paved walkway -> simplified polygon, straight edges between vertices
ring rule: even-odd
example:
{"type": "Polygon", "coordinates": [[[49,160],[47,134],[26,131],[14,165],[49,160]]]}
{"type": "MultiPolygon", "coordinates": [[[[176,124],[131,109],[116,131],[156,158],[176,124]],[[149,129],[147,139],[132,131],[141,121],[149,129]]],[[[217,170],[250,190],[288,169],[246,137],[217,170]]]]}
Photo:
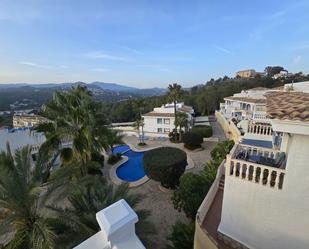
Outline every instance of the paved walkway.
{"type": "MultiPolygon", "coordinates": [[[[217,137],[219,140],[220,141],[226,140],[227,139],[223,130],[219,123],[216,121],[212,122],[211,121],[211,125],[213,129],[213,137],[217,137]]],[[[210,116],[211,120],[215,120],[215,117],[214,116],[210,116]]]]}
{"type": "MultiPolygon", "coordinates": [[[[166,237],[171,233],[172,227],[177,220],[184,222],[189,222],[184,213],[175,210],[171,199],[173,193],[172,191],[162,192],[159,188],[159,183],[152,180],[150,180],[142,185],[130,189],[130,193],[138,193],[144,195],[144,198],[139,205],[140,208],[146,209],[151,211],[151,215],[149,219],[155,226],[157,229],[157,234],[150,238],[157,244],[153,247],[148,249],[166,249],[167,240],[166,237]]],[[[201,171],[207,161],[211,159],[210,152],[216,144],[216,142],[207,141],[202,144],[203,150],[191,151],[184,148],[182,144],[177,144],[166,141],[146,141],[147,146],[141,147],[144,149],[149,149],[161,146],[171,146],[179,148],[185,151],[194,163],[194,168],[188,170],[185,172],[192,172],[197,173],[201,171]]],[[[215,122],[211,122],[214,132],[214,136],[219,138],[220,141],[225,139],[224,134],[220,126],[215,122]]],[[[132,136],[124,137],[124,142],[138,148],[141,148],[137,146],[138,141],[136,137],[132,136]]],[[[106,165],[104,169],[106,175],[107,172],[111,166],[106,165]]]]}

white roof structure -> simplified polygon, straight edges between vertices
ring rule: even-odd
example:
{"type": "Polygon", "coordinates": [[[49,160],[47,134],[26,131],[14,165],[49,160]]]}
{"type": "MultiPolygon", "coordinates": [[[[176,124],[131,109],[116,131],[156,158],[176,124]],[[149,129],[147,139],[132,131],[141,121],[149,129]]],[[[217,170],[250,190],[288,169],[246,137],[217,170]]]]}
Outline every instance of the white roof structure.
{"type": "Polygon", "coordinates": [[[8,142],[9,144],[12,152],[23,147],[28,145],[33,146],[39,146],[43,143],[45,142],[45,137],[43,133],[39,133],[34,131],[30,131],[29,129],[0,129],[0,151],[6,151],[6,146],[8,142]]]}
{"type": "Polygon", "coordinates": [[[133,209],[128,205],[126,201],[122,199],[118,201],[106,208],[102,210],[96,214],[96,218],[101,229],[100,231],[73,249],[145,249],[144,245],[141,242],[135,233],[135,224],[138,220],[137,216],[133,209]]]}

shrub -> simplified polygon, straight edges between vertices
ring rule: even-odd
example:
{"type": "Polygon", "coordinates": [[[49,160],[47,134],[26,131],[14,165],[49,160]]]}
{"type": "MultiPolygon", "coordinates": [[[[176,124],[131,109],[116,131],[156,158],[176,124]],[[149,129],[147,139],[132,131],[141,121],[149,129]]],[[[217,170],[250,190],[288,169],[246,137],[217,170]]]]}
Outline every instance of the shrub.
{"type": "Polygon", "coordinates": [[[169,133],[169,140],[174,143],[179,142],[179,133],[174,129],[173,131],[169,133]]]}
{"type": "Polygon", "coordinates": [[[191,173],[187,173],[182,175],[180,179],[180,183],[178,188],[174,193],[172,198],[175,210],[176,209],[179,211],[185,211],[186,216],[194,220],[198,209],[209,190],[212,184],[213,180],[200,174],[200,175],[195,174],[191,173]]]}
{"type": "Polygon", "coordinates": [[[110,164],[114,164],[120,160],[121,158],[121,154],[119,153],[115,154],[110,155],[109,159],[108,160],[109,165],[110,164]]]}
{"type": "Polygon", "coordinates": [[[100,164],[101,167],[105,166],[104,165],[104,155],[101,154],[97,152],[93,152],[92,154],[91,152],[91,160],[100,164]]]}
{"type": "Polygon", "coordinates": [[[221,161],[220,162],[226,158],[226,156],[230,151],[233,147],[234,145],[234,141],[232,140],[228,140],[221,142],[216,145],[211,152],[211,156],[213,160],[217,161],[221,161]]]}
{"type": "Polygon", "coordinates": [[[144,168],[146,175],[150,178],[161,183],[162,186],[173,189],[179,184],[179,180],[180,176],[184,173],[187,162],[187,156],[185,152],[177,148],[169,147],[162,147],[148,151],[146,151],[143,158],[144,168]]]}
{"type": "Polygon", "coordinates": [[[192,150],[197,149],[195,148],[200,148],[203,141],[203,137],[199,134],[191,132],[187,132],[189,133],[185,133],[183,137],[183,140],[185,148],[192,150]]]}
{"type": "Polygon", "coordinates": [[[213,131],[211,126],[203,125],[197,125],[192,128],[192,132],[195,133],[199,134],[200,135],[204,138],[207,138],[212,136],[213,135],[213,131]]]}
{"type": "Polygon", "coordinates": [[[87,166],[87,170],[88,174],[93,175],[103,175],[101,169],[102,168],[100,163],[95,161],[91,161],[89,162],[88,162],[87,166]]]}
{"type": "Polygon", "coordinates": [[[148,145],[144,142],[140,142],[139,141],[138,146],[145,146],[148,145]]]}
{"type": "Polygon", "coordinates": [[[172,232],[167,238],[170,243],[171,244],[166,247],[166,249],[192,249],[193,247],[194,241],[195,225],[194,223],[188,224],[182,223],[177,221],[175,225],[173,225],[172,232]]]}

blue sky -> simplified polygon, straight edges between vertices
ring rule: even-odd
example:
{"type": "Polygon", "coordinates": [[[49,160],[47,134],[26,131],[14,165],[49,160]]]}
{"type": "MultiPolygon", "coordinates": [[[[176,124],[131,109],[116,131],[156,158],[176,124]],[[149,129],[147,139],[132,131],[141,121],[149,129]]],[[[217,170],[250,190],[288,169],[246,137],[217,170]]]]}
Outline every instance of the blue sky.
{"type": "Polygon", "coordinates": [[[49,82],[96,81],[113,82],[140,87],[166,87],[167,83],[176,82],[186,86],[204,83],[211,78],[227,75],[232,77],[237,70],[251,68],[261,71],[268,65],[281,65],[293,72],[302,71],[309,74],[309,0],[290,1],[284,0],[262,0],[256,1],[234,0],[203,0],[199,1],[165,0],[113,0],[109,1],[99,0],[0,0],[0,82],[49,82]]]}

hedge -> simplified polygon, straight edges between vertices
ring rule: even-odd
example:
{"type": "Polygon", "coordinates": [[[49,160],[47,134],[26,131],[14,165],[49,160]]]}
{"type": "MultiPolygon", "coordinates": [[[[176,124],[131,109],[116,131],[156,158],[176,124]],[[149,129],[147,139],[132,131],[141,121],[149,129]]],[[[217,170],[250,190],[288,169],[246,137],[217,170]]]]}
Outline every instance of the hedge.
{"type": "Polygon", "coordinates": [[[183,139],[182,140],[184,143],[185,148],[192,150],[199,148],[200,148],[203,141],[203,137],[199,134],[198,133],[188,132],[183,135],[183,139]]]}
{"type": "Polygon", "coordinates": [[[207,138],[212,136],[213,135],[213,131],[211,126],[205,125],[197,125],[192,128],[192,132],[195,133],[199,134],[200,135],[204,138],[207,138]]]}
{"type": "Polygon", "coordinates": [[[187,164],[187,156],[185,152],[180,149],[171,147],[161,147],[145,152],[143,159],[144,169],[146,174],[149,178],[160,182],[162,186],[174,189],[179,183],[179,179],[184,172],[187,164]]]}
{"type": "Polygon", "coordinates": [[[122,157],[120,153],[116,153],[118,154],[113,154],[109,156],[108,161],[109,164],[114,164],[119,161],[120,161],[122,157]]]}

